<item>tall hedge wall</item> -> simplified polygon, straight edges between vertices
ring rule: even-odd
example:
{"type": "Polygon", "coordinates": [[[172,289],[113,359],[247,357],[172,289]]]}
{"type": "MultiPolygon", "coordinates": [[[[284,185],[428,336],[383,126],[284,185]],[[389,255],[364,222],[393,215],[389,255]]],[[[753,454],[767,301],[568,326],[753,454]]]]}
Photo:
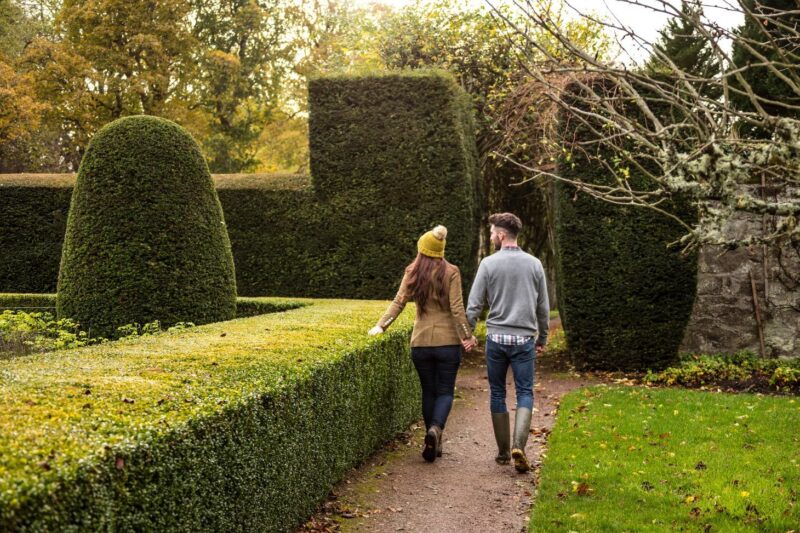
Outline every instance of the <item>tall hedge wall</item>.
{"type": "MultiPolygon", "coordinates": [[[[465,283],[471,281],[477,264],[478,232],[478,198],[477,159],[469,98],[448,74],[433,71],[374,76],[321,78],[312,81],[309,86],[311,165],[312,178],[288,175],[214,175],[233,251],[238,294],[248,296],[271,295],[364,298],[387,298],[393,296],[405,265],[415,256],[417,237],[439,223],[449,228],[446,258],[460,267],[465,283]]],[[[60,246],[55,238],[45,261],[42,253],[33,258],[27,250],[29,243],[43,240],[41,219],[56,210],[66,214],[69,193],[65,191],[54,209],[29,200],[49,179],[32,176],[0,176],[0,236],[4,253],[0,253],[0,292],[54,292],[60,246]],[[17,215],[6,219],[4,210],[13,201],[17,215]],[[22,253],[12,266],[6,257],[22,253]]],[[[56,178],[68,192],[70,176],[56,178]]],[[[63,235],[63,226],[51,232],[63,235]]]]}
{"type": "Polygon", "coordinates": [[[104,126],[92,139],[81,162],[70,207],[57,288],[57,311],[59,316],[73,318],[92,336],[112,337],[118,326],[135,322],[142,324],[158,320],[167,326],[180,322],[206,323],[235,318],[236,292],[233,258],[221,207],[206,163],[196,142],[187,131],[175,123],[161,118],[142,115],[122,118],[104,126]]]}
{"type": "MultiPolygon", "coordinates": [[[[666,247],[684,234],[684,229],[672,219],[651,210],[614,205],[575,191],[572,186],[559,182],[555,186],[556,231],[559,308],[569,350],[577,366],[581,368],[639,370],[664,367],[675,359],[691,312],[696,290],[697,254],[681,256],[679,249],[666,247]]],[[[617,182],[606,170],[579,150],[572,150],[571,160],[559,162],[559,173],[566,178],[593,183],[611,185],[617,182]]],[[[585,127],[562,116],[562,138],[578,141],[591,138],[585,127]]],[[[689,222],[697,217],[689,202],[676,199],[660,206],[689,222]]],[[[635,189],[646,190],[654,187],[641,172],[631,167],[630,182],[635,189]]],[[[592,156],[610,159],[611,154],[600,147],[592,156]]]]}
{"type": "Polygon", "coordinates": [[[339,222],[328,228],[329,245],[325,256],[334,266],[336,282],[355,297],[393,297],[403,268],[416,254],[416,241],[420,234],[438,224],[444,224],[449,229],[446,258],[461,267],[464,280],[471,280],[476,268],[479,214],[477,202],[478,170],[470,101],[451,76],[442,72],[425,71],[420,73],[315,78],[309,85],[310,118],[309,123],[310,163],[315,195],[330,208],[326,214],[339,222]]]}
{"type": "Polygon", "coordinates": [[[302,523],[343,475],[418,416],[420,387],[408,354],[408,335],[413,314],[405,313],[396,329],[377,339],[363,333],[385,309],[382,302],[327,300],[293,311],[216,323],[152,337],[0,361],[0,531],[288,531],[302,523]]]}

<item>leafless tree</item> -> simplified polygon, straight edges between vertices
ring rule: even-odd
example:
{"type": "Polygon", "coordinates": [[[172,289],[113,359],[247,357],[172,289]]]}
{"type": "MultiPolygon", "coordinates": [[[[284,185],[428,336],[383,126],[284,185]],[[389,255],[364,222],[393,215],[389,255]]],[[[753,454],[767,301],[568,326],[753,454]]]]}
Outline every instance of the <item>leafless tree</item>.
{"type": "MultiPolygon", "coordinates": [[[[707,40],[720,70],[707,76],[678,65],[653,42],[618,20],[597,20],[616,35],[621,52],[633,46],[645,49],[663,68],[659,71],[620,62],[603,62],[574,43],[549,17],[540,0],[514,0],[514,5],[524,14],[525,26],[505,18],[511,30],[525,37],[532,35],[530,27],[542,28],[567,50],[569,57],[555,56],[532,38],[524,40],[530,59],[525,66],[531,81],[526,93],[511,99],[502,123],[512,132],[519,132],[534,101],[538,110],[549,109],[550,125],[554,116],[580,126],[585,133],[578,138],[561,138],[541,122],[534,134],[545,148],[540,156],[521,160],[517,149],[498,149],[498,155],[517,162],[531,179],[566,181],[579,191],[613,203],[653,209],[676,219],[665,207],[676,194],[688,195],[698,208],[699,218],[695,221],[680,220],[687,232],[679,242],[686,249],[709,243],[731,247],[756,244],[800,249],[800,38],[800,1],[795,0],[795,9],[779,9],[765,0],[714,0],[714,8],[741,12],[756,33],[727,28],[698,13],[688,14],[677,0],[619,0],[626,5],[645,7],[657,13],[679,18],[707,40]],[[563,175],[552,161],[576,153],[615,177],[604,185],[563,175]],[[735,214],[768,217],[771,222],[761,232],[735,236],[723,229],[735,214]],[[769,76],[780,88],[780,98],[753,87],[754,76],[769,76]],[[638,189],[629,178],[632,169],[648,177],[654,186],[638,189]]],[[[591,14],[575,11],[580,16],[594,18],[591,14]]],[[[504,17],[502,10],[493,10],[498,17],[504,17]]]]}

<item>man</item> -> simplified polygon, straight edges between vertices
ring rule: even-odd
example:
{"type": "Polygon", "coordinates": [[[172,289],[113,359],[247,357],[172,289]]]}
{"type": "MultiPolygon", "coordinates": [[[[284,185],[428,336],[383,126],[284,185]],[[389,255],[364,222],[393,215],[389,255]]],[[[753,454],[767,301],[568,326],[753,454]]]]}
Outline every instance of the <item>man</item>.
{"type": "MultiPolygon", "coordinates": [[[[544,351],[549,329],[549,306],[544,269],[539,259],[521,250],[517,244],[517,236],[522,226],[520,219],[512,213],[500,213],[489,216],[491,236],[496,252],[482,260],[468,298],[467,319],[473,329],[484,308],[488,304],[486,355],[488,378],[490,389],[490,407],[494,432],[499,451],[495,460],[500,464],[508,464],[513,456],[515,469],[521,473],[530,471],[530,465],[525,454],[525,448],[529,434],[533,404],[534,356],[544,351]],[[515,383],[517,405],[513,441],[510,436],[510,419],[506,404],[506,376],[510,365],[515,383]]],[[[466,350],[471,350],[478,341],[474,337],[462,342],[466,350]]]]}

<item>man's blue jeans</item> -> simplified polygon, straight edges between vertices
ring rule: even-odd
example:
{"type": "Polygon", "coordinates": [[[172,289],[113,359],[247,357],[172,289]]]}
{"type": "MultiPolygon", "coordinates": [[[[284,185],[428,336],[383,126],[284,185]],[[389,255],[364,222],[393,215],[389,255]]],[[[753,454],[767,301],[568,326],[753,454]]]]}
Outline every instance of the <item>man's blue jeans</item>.
{"type": "Polygon", "coordinates": [[[486,345],[486,356],[488,379],[490,387],[490,409],[492,413],[506,413],[506,379],[508,368],[511,365],[516,391],[517,408],[526,408],[533,409],[533,390],[535,351],[533,339],[521,345],[509,345],[499,344],[487,338],[486,345]]]}
{"type": "Polygon", "coordinates": [[[460,365],[462,345],[425,347],[412,347],[412,359],[419,376],[422,392],[422,400],[423,414],[426,430],[435,424],[443,430],[453,403],[456,377],[460,365]]]}

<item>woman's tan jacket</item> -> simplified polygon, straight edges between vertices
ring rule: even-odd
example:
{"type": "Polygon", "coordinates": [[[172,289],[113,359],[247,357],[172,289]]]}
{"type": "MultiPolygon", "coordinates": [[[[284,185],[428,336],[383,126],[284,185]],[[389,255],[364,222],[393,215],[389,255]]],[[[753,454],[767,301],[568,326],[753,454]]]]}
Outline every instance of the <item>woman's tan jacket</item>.
{"type": "MultiPolygon", "coordinates": [[[[460,344],[462,339],[466,340],[473,336],[466,317],[462,295],[460,270],[454,265],[445,262],[447,270],[445,276],[445,281],[448,285],[448,297],[449,307],[443,308],[436,298],[429,297],[426,306],[426,312],[421,315],[418,307],[411,339],[411,347],[447,346],[460,344]]],[[[408,286],[409,270],[406,270],[399,289],[393,301],[377,324],[385,330],[400,314],[408,301],[413,299],[409,294],[408,286]]]]}

